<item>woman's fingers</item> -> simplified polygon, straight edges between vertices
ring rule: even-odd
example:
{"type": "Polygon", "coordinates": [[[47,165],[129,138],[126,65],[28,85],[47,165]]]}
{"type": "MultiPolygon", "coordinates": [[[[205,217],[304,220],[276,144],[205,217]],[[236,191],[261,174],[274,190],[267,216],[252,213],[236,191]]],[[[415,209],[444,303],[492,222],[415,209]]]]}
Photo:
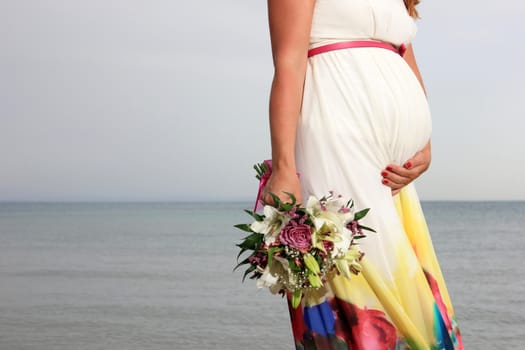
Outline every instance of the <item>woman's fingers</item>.
{"type": "Polygon", "coordinates": [[[421,165],[412,167],[409,169],[403,168],[405,167],[393,166],[391,165],[381,172],[382,180],[383,184],[395,189],[405,186],[416,179],[420,175],[424,172],[424,167],[421,165]]]}
{"type": "Polygon", "coordinates": [[[419,174],[420,174],[426,170],[427,170],[430,164],[431,159],[430,148],[426,148],[421,151],[418,152],[411,158],[404,163],[403,167],[407,169],[419,168],[419,174]]]}
{"type": "Polygon", "coordinates": [[[407,184],[411,181],[409,177],[407,176],[403,176],[391,171],[384,170],[381,174],[382,178],[382,183],[392,188],[398,188],[407,184]]]}
{"type": "Polygon", "coordinates": [[[409,159],[401,166],[393,164],[386,167],[381,173],[382,179],[382,183],[392,189],[392,194],[395,195],[400,189],[413,181],[428,169],[430,162],[430,150],[428,146],[425,149],[416,153],[413,157],[409,159]]]}

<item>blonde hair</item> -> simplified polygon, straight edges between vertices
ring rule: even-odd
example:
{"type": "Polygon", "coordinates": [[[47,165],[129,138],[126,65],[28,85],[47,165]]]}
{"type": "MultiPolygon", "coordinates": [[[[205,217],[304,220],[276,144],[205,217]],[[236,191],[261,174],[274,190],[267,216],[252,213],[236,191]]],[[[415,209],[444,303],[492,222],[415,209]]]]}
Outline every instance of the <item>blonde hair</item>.
{"type": "Polygon", "coordinates": [[[413,17],[414,18],[419,18],[419,16],[418,12],[416,8],[416,5],[418,5],[420,1],[418,0],[404,0],[405,5],[408,11],[409,15],[413,17]]]}

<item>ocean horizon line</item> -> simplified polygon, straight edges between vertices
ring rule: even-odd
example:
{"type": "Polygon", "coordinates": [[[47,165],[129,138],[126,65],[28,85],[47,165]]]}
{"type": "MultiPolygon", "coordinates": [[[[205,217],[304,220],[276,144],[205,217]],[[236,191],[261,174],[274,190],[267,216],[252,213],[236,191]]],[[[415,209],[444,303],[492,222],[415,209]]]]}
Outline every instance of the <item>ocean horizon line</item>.
{"type": "MultiPolygon", "coordinates": [[[[252,203],[254,200],[246,199],[211,199],[207,200],[203,199],[117,199],[113,200],[109,199],[87,199],[73,200],[67,199],[65,200],[0,200],[0,204],[235,204],[237,203],[241,204],[252,203]]],[[[425,199],[421,199],[420,203],[438,203],[442,202],[465,203],[521,203],[525,202],[525,199],[425,199]]]]}

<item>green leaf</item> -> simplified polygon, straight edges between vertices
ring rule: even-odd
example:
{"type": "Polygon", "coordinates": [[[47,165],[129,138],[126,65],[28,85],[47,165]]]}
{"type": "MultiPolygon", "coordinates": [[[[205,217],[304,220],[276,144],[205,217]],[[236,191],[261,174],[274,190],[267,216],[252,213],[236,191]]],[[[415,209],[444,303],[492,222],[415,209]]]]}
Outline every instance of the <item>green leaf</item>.
{"type": "Polygon", "coordinates": [[[290,211],[293,207],[294,205],[291,203],[281,203],[280,208],[281,210],[286,211],[290,211]]]}
{"type": "Polygon", "coordinates": [[[279,197],[275,194],[271,192],[269,193],[271,196],[273,200],[274,204],[274,205],[276,208],[280,208],[282,203],[279,197]]]}
{"type": "Polygon", "coordinates": [[[302,295],[302,291],[300,288],[292,293],[292,306],[294,309],[298,307],[301,301],[302,295]]]}
{"type": "Polygon", "coordinates": [[[241,249],[237,256],[237,261],[241,255],[247,250],[251,250],[255,251],[259,249],[262,244],[264,240],[264,235],[262,234],[251,231],[252,233],[244,238],[242,242],[238,244],[235,245],[240,248],[242,248],[241,249]]]}
{"type": "Polygon", "coordinates": [[[247,249],[254,250],[259,248],[259,247],[262,243],[264,238],[263,234],[256,233],[252,233],[252,234],[244,238],[243,242],[240,243],[235,246],[237,246],[242,249],[247,249]]]}
{"type": "Polygon", "coordinates": [[[269,172],[268,166],[267,165],[264,161],[263,163],[260,163],[259,166],[263,174],[265,174],[269,172]]]}
{"type": "Polygon", "coordinates": [[[302,269],[298,266],[297,265],[293,260],[289,260],[289,267],[292,272],[300,272],[301,270],[302,269]]]}
{"type": "Polygon", "coordinates": [[[249,259],[251,256],[247,258],[240,262],[234,267],[233,271],[234,271],[241,266],[245,264],[249,263],[249,259]]]}
{"type": "Polygon", "coordinates": [[[238,225],[234,225],[234,227],[246,232],[254,232],[251,228],[249,224],[236,224],[238,225]]]}
{"type": "Polygon", "coordinates": [[[255,169],[256,173],[256,178],[260,181],[263,174],[260,168],[260,165],[258,164],[256,164],[252,167],[255,169]]]}
{"type": "Polygon", "coordinates": [[[248,250],[249,249],[244,248],[242,249],[241,249],[236,258],[238,260],[239,258],[244,252],[248,250]]]}
{"type": "Polygon", "coordinates": [[[291,193],[290,192],[286,192],[284,191],[285,194],[289,196],[288,197],[293,201],[291,203],[293,207],[295,205],[297,201],[295,196],[291,193]]]}
{"type": "Polygon", "coordinates": [[[361,219],[366,216],[370,209],[371,208],[367,208],[355,213],[354,218],[355,221],[357,221],[361,219]]]}
{"type": "Polygon", "coordinates": [[[276,253],[281,251],[284,249],[281,247],[270,247],[268,250],[268,265],[270,265],[271,266],[273,262],[273,257],[275,254],[276,253]]]}
{"type": "Polygon", "coordinates": [[[242,279],[242,282],[244,282],[247,275],[252,272],[257,268],[255,267],[257,266],[253,265],[249,267],[245,272],[242,279]]]}
{"type": "Polygon", "coordinates": [[[244,211],[247,213],[257,221],[262,221],[264,220],[264,216],[262,215],[260,215],[250,210],[245,209],[244,211]]]}
{"type": "MultiPolygon", "coordinates": [[[[255,249],[249,248],[241,248],[241,249],[238,254],[236,258],[237,260],[238,261],[240,257],[244,252],[248,251],[252,251],[250,255],[250,256],[253,255],[259,250],[260,246],[259,244],[255,249]]],[[[237,246],[239,246],[238,244],[237,246]]]]}
{"type": "Polygon", "coordinates": [[[269,172],[269,170],[265,162],[262,163],[258,163],[253,166],[256,172],[256,178],[259,180],[261,180],[262,176],[267,173],[269,172]]]}
{"type": "Polygon", "coordinates": [[[377,232],[373,229],[369,227],[362,225],[358,224],[358,228],[369,231],[374,232],[376,233],[377,232]]]}
{"type": "Polygon", "coordinates": [[[357,239],[355,240],[360,239],[367,237],[365,236],[367,235],[357,235],[352,237],[354,238],[352,239],[357,239]]]}

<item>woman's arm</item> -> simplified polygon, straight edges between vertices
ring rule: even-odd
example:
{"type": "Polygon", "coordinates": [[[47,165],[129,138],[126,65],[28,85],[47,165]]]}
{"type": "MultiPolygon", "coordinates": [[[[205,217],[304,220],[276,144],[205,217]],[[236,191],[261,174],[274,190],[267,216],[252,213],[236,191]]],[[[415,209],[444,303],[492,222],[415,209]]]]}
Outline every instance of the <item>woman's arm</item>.
{"type": "Polygon", "coordinates": [[[272,203],[270,192],[275,194],[285,201],[289,198],[284,192],[292,193],[300,203],[301,197],[301,191],[298,179],[296,175],[295,156],[295,150],[296,128],[301,108],[310,32],[314,4],[314,0],[268,0],[268,9],[270,33],[274,65],[274,75],[271,89],[269,110],[272,153],[272,174],[263,193],[262,198],[265,203],[272,203]]]}
{"type": "MultiPolygon", "coordinates": [[[[429,168],[431,160],[431,145],[430,140],[425,147],[416,153],[413,157],[409,159],[401,166],[394,164],[390,164],[381,172],[383,184],[391,188],[393,195],[397,194],[401,188],[413,181],[429,168]]],[[[418,68],[415,57],[412,45],[410,43],[403,57],[414,73],[420,83],[423,90],[426,95],[426,92],[422,77],[418,68]]]]}

